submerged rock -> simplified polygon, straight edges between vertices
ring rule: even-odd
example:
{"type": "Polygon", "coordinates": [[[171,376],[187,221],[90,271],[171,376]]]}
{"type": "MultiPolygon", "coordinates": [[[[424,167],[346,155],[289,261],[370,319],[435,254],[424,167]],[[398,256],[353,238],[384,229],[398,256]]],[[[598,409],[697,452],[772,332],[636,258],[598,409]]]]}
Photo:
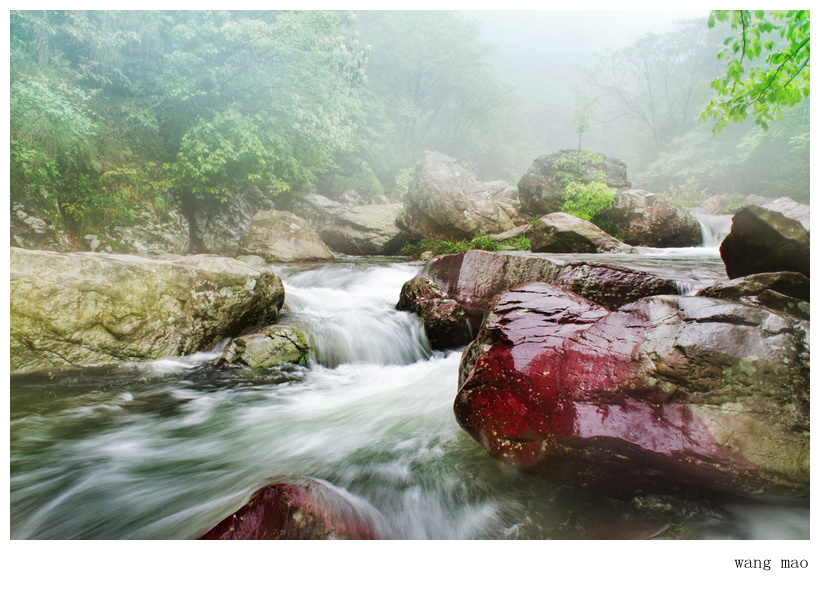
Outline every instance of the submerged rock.
{"type": "Polygon", "coordinates": [[[223,354],[222,359],[231,364],[243,364],[255,370],[274,367],[289,363],[294,364],[306,364],[310,351],[310,347],[307,336],[295,326],[284,324],[277,324],[258,329],[233,339],[223,354]]]}
{"type": "Polygon", "coordinates": [[[389,528],[383,516],[367,502],[342,489],[321,480],[307,477],[284,477],[256,491],[248,502],[233,514],[227,517],[202,536],[200,540],[286,540],[371,539],[389,538],[389,528]]]}
{"type": "Polygon", "coordinates": [[[569,214],[557,212],[544,216],[536,220],[528,234],[533,252],[567,253],[599,253],[604,252],[627,253],[634,253],[635,249],[614,238],[592,223],[569,214]]]}
{"type": "Polygon", "coordinates": [[[432,348],[440,350],[462,346],[468,343],[472,338],[470,327],[465,309],[454,300],[427,275],[418,275],[403,285],[396,309],[417,314],[423,323],[428,340],[432,348]]]}
{"type": "Polygon", "coordinates": [[[306,221],[287,211],[267,210],[256,213],[241,239],[239,255],[257,255],[277,263],[333,260],[334,256],[321,239],[306,221]]]}
{"type": "Polygon", "coordinates": [[[732,279],[746,275],[784,271],[798,272],[810,277],[810,234],[800,222],[786,217],[781,213],[751,205],[742,208],[733,217],[731,231],[720,246],[720,253],[725,265],[728,277],[732,279]]]}
{"type": "Polygon", "coordinates": [[[664,248],[675,247],[691,247],[700,246],[703,241],[701,226],[697,219],[685,209],[670,202],[658,195],[640,190],[631,190],[616,193],[614,201],[610,207],[598,214],[595,221],[599,221],[621,240],[629,245],[664,248]]]}
{"type": "Polygon", "coordinates": [[[513,229],[514,225],[508,216],[493,199],[499,188],[496,183],[486,183],[458,164],[456,159],[436,152],[426,152],[423,163],[418,167],[408,189],[401,212],[395,223],[412,238],[430,238],[454,240],[470,239],[482,233],[498,233],[513,229]]]}
{"type": "Polygon", "coordinates": [[[153,260],[130,255],[83,253],[62,254],[11,248],[10,279],[11,371],[18,372],[68,366],[84,366],[108,362],[141,360],[183,355],[211,348],[224,338],[241,333],[246,328],[274,323],[285,298],[281,280],[274,274],[261,272],[233,259],[202,255],[153,260]]]}
{"type": "Polygon", "coordinates": [[[539,471],[558,481],[615,495],[632,495],[638,490],[663,493],[702,489],[748,495],[809,495],[809,323],[753,306],[698,297],[652,296],[611,311],[550,284],[532,283],[503,293],[487,316],[479,335],[462,356],[461,385],[454,407],[457,420],[492,456],[520,468],[539,471]]]}

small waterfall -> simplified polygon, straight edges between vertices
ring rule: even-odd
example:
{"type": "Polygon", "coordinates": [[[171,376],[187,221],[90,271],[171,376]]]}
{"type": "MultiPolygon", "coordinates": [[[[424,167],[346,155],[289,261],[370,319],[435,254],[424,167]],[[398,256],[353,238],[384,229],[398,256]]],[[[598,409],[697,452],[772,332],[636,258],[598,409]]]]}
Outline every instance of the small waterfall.
{"type": "Polygon", "coordinates": [[[284,278],[289,317],[308,329],[314,362],[331,369],[343,364],[359,362],[382,365],[408,365],[430,357],[431,350],[422,326],[416,316],[394,309],[402,284],[416,274],[417,268],[411,266],[373,267],[364,272],[351,272],[350,265],[336,264],[284,278]]]}
{"type": "Polygon", "coordinates": [[[732,219],[732,215],[719,215],[697,214],[695,216],[701,225],[704,247],[719,247],[723,240],[731,231],[732,219]]]}

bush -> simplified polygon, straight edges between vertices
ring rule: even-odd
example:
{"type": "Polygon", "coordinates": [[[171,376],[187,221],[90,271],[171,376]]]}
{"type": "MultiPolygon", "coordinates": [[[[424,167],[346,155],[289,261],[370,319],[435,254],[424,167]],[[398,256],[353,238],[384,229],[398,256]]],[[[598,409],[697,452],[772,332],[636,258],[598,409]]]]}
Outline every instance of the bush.
{"type": "Polygon", "coordinates": [[[586,184],[572,181],[567,184],[565,197],[561,211],[589,221],[602,211],[610,207],[614,201],[615,192],[604,183],[599,181],[594,181],[586,184]]]}
{"type": "Polygon", "coordinates": [[[516,250],[531,250],[529,238],[522,236],[503,241],[493,240],[488,234],[482,234],[470,240],[455,241],[424,238],[416,244],[406,244],[398,254],[414,258],[419,256],[424,252],[432,252],[434,256],[442,255],[457,254],[472,250],[499,251],[510,247],[516,250]]]}

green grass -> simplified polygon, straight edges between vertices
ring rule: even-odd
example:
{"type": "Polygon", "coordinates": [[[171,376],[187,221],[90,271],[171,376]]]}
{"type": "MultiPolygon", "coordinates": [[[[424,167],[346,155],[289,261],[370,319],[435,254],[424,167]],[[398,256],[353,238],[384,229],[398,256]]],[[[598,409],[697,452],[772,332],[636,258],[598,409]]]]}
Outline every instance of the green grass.
{"type": "Polygon", "coordinates": [[[398,254],[416,259],[424,252],[432,252],[434,256],[442,255],[457,254],[472,250],[498,251],[511,247],[516,250],[530,250],[530,242],[526,236],[521,236],[500,242],[492,240],[486,233],[469,240],[456,241],[426,238],[415,244],[406,244],[398,254]]]}

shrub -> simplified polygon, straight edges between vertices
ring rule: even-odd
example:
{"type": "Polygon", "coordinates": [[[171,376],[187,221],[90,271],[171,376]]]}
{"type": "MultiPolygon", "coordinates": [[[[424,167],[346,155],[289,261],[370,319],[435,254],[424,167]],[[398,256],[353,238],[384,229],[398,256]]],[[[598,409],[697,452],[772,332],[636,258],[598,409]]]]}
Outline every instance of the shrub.
{"type": "Polygon", "coordinates": [[[597,214],[611,206],[614,200],[615,192],[604,183],[599,181],[594,181],[586,184],[572,181],[567,184],[562,211],[588,221],[592,220],[597,214]]]}

